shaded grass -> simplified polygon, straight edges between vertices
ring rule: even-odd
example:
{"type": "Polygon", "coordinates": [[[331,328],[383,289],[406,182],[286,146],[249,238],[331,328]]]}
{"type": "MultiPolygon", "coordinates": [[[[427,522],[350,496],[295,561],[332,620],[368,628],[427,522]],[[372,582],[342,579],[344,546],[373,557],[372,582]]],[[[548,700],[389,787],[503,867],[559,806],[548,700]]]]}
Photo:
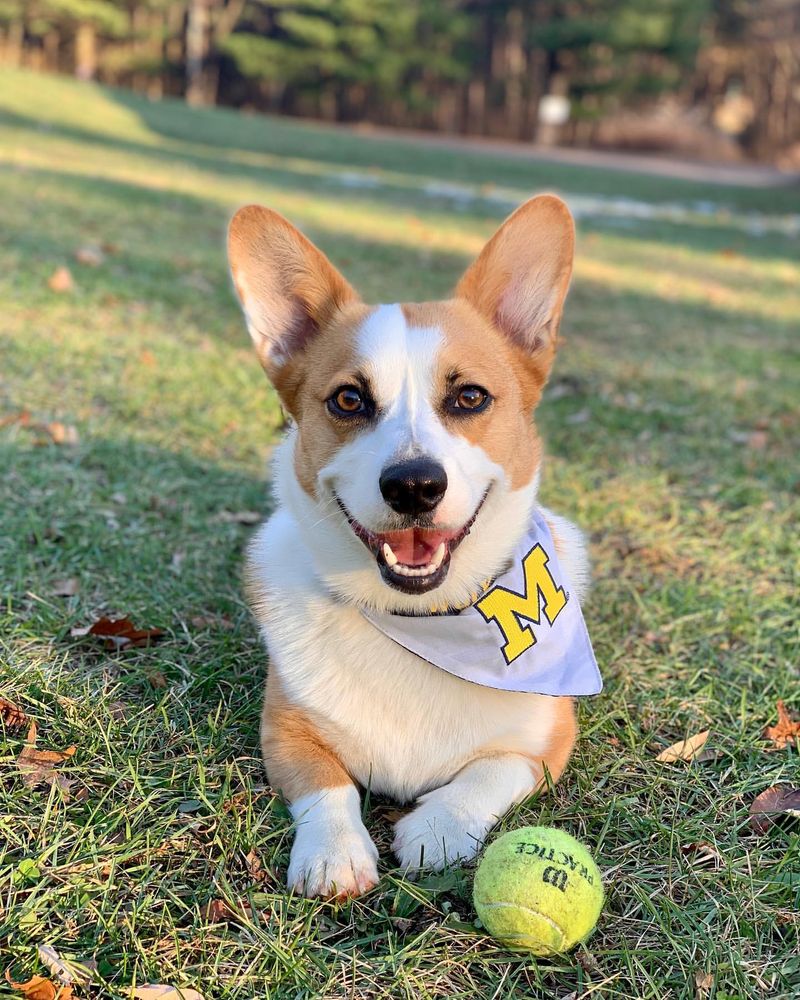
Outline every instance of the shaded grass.
{"type": "Polygon", "coordinates": [[[38,970],[36,944],[99,962],[102,997],[147,980],[194,986],[210,997],[510,997],[514,996],[695,997],[697,973],[711,973],[713,998],[796,997],[800,861],[797,835],[782,831],[758,840],[746,830],[747,805],[763,787],[797,777],[797,752],[765,753],[760,734],[780,696],[800,710],[797,621],[797,241],[777,233],[746,237],[734,224],[737,211],[797,211],[790,192],[743,192],[411,147],[287,123],[183,108],[46,78],[1,74],[3,227],[0,231],[0,416],[23,410],[78,426],[77,447],[37,446],[35,434],[16,423],[0,428],[0,643],[2,691],[39,720],[42,747],[79,747],[63,771],[73,783],[69,801],[56,789],[26,789],[14,765],[24,734],[4,733],[0,790],[0,950],[19,980],[38,970]],[[652,221],[621,229],[594,217],[580,223],[577,279],[567,307],[564,348],[539,417],[550,446],[542,497],[590,531],[597,584],[585,611],[607,681],[605,694],[582,707],[582,740],[567,774],[552,794],[519,806],[502,824],[554,823],[589,841],[607,874],[608,900],[598,933],[575,955],[538,962],[494,948],[472,926],[469,871],[455,870],[411,885],[390,868],[391,803],[371,802],[366,820],[382,851],[383,880],[368,898],[341,906],[290,899],[281,886],[292,832],[286,810],[264,783],[255,736],[264,660],[240,593],[239,567],[249,528],[220,518],[221,511],[268,510],[262,465],[281,425],[281,413],[248,348],[225,274],[222,245],[226,217],[243,200],[263,200],[301,222],[368,299],[388,301],[443,295],[503,213],[486,201],[459,205],[425,193],[420,178],[677,200],[714,197],[732,207],[733,218],[682,226],[652,221]],[[162,645],[119,655],[69,636],[100,612],[123,613],[168,632],[162,645]],[[653,758],[669,742],[706,727],[717,757],[687,766],[661,767],[653,758]],[[700,840],[712,843],[724,859],[718,870],[700,865],[681,848],[700,840]],[[60,263],[72,267],[77,290],[59,297],[46,281],[60,263]],[[98,268],[78,265],[72,254],[88,242],[108,245],[98,268]],[[228,901],[240,918],[215,924],[204,908],[217,897],[228,901]],[[381,185],[350,188],[340,174],[373,169],[381,185]],[[52,587],[66,576],[79,580],[76,597],[55,597],[52,587]]]}

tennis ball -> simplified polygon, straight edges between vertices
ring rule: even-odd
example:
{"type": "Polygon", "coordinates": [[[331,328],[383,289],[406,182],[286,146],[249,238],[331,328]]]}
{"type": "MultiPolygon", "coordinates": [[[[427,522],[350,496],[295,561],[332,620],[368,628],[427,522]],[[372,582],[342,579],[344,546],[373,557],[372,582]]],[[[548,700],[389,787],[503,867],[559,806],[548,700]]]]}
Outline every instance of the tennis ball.
{"type": "Polygon", "coordinates": [[[489,846],[476,872],[473,895],[476,912],[488,932],[508,947],[527,950],[539,956],[565,952],[589,935],[595,926],[602,908],[604,896],[600,871],[586,847],[568,833],[548,827],[525,827],[506,833],[489,846]]]}

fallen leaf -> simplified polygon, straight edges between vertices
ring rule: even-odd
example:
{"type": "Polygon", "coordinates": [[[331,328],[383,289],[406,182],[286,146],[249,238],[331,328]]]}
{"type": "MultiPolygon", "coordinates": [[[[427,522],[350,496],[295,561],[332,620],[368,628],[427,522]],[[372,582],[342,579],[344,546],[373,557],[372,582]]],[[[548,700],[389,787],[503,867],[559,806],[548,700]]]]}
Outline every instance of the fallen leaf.
{"type": "Polygon", "coordinates": [[[706,730],[674,744],[657,754],[656,760],[663,763],[672,763],[680,760],[689,761],[695,758],[703,747],[709,735],[710,731],[706,730]]]}
{"type": "Polygon", "coordinates": [[[190,988],[179,988],[158,984],[146,984],[132,990],[130,996],[136,1000],[204,1000],[203,996],[195,990],[190,988]]]}
{"type": "Polygon", "coordinates": [[[30,424],[30,413],[26,409],[25,410],[10,414],[0,418],[0,428],[15,424],[26,426],[30,424]]]}
{"type": "Polygon", "coordinates": [[[252,907],[248,901],[237,901],[238,911],[223,899],[213,899],[202,909],[202,916],[207,922],[212,923],[234,922],[252,918],[252,907]]]}
{"type": "Polygon", "coordinates": [[[694,842],[681,846],[680,850],[683,855],[692,861],[693,864],[707,866],[717,869],[723,866],[724,859],[721,853],[711,844],[705,841],[694,842]]]}
{"type": "Polygon", "coordinates": [[[260,523],[263,519],[261,512],[248,510],[235,512],[224,510],[217,515],[216,520],[225,523],[234,523],[246,525],[252,525],[260,523]]]}
{"type": "Polygon", "coordinates": [[[749,821],[751,829],[757,834],[763,835],[774,825],[781,822],[782,818],[789,817],[789,822],[800,819],[800,788],[784,784],[772,786],[761,792],[753,801],[749,810],[749,821]]]}
{"type": "Polygon", "coordinates": [[[53,292],[60,293],[71,292],[74,288],[74,282],[70,269],[64,266],[59,266],[53,273],[48,280],[48,286],[53,292]]]}
{"type": "Polygon", "coordinates": [[[249,874],[256,882],[261,882],[267,877],[267,873],[263,867],[263,863],[254,847],[246,857],[246,863],[249,874]]]}
{"type": "Polygon", "coordinates": [[[76,261],[87,266],[96,267],[100,266],[105,260],[105,254],[100,246],[93,244],[89,244],[79,248],[75,252],[75,257],[76,261]]]}
{"type": "Polygon", "coordinates": [[[167,678],[163,672],[155,669],[146,669],[145,674],[146,678],[153,688],[159,689],[163,689],[167,688],[168,684],[167,678]]]}
{"type": "Polygon", "coordinates": [[[704,1000],[714,985],[714,974],[698,971],[695,975],[695,985],[696,989],[695,996],[695,1000],[704,1000]]]}
{"type": "Polygon", "coordinates": [[[800,736],[800,720],[794,719],[782,700],[777,700],[777,706],[778,720],[775,726],[767,726],[763,732],[764,738],[773,742],[776,748],[784,748],[794,744],[800,736]]]}
{"type": "Polygon", "coordinates": [[[90,982],[96,969],[96,962],[92,960],[85,962],[72,961],[63,959],[51,945],[39,945],[37,949],[40,961],[48,968],[50,972],[61,984],[68,985],[75,983],[83,985],[90,982]]]}
{"type": "Polygon", "coordinates": [[[26,982],[19,983],[12,980],[8,970],[6,970],[6,978],[12,989],[22,993],[29,1000],[55,1000],[56,996],[60,1000],[70,1000],[73,996],[72,986],[57,986],[47,978],[40,976],[34,976],[26,982]]]}
{"type": "Polygon", "coordinates": [[[79,590],[79,581],[75,578],[65,578],[54,583],[51,589],[51,593],[55,596],[66,597],[75,596],[79,590]]]}
{"type": "Polygon", "coordinates": [[[121,649],[125,648],[147,646],[164,636],[164,631],[158,628],[138,629],[127,617],[114,620],[104,616],[89,627],[71,629],[70,636],[75,637],[96,636],[104,639],[106,649],[121,649]]]}
{"type": "Polygon", "coordinates": [[[26,713],[12,702],[0,696],[0,717],[5,725],[9,729],[15,729],[22,728],[27,722],[27,717],[26,713]]]}
{"type": "Polygon", "coordinates": [[[62,763],[76,753],[76,746],[72,745],[63,751],[36,750],[36,745],[38,727],[35,720],[31,720],[26,743],[17,759],[17,765],[22,774],[24,784],[32,788],[42,783],[46,782],[51,784],[56,783],[67,792],[69,784],[65,778],[56,771],[54,765],[62,763]]]}
{"type": "Polygon", "coordinates": [[[195,616],[190,619],[190,623],[197,629],[216,628],[216,629],[229,630],[233,628],[233,623],[227,616],[221,615],[219,616],[195,616]]]}
{"type": "Polygon", "coordinates": [[[77,445],[79,441],[79,436],[77,430],[74,426],[64,424],[58,421],[54,421],[46,424],[38,425],[38,428],[46,432],[54,444],[72,446],[77,445]]]}

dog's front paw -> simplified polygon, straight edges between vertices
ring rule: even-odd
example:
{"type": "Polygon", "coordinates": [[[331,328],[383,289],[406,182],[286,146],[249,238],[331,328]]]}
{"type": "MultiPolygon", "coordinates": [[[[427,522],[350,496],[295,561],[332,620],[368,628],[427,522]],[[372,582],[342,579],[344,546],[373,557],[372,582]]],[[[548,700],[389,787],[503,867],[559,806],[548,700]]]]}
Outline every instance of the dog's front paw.
{"type": "Polygon", "coordinates": [[[378,852],[363,825],[361,829],[346,830],[299,829],[291,853],[287,879],[289,888],[304,896],[341,899],[362,895],[377,884],[379,878],[377,868],[378,852]]]}
{"type": "Polygon", "coordinates": [[[403,869],[430,868],[438,871],[451,862],[471,860],[477,855],[485,837],[495,818],[468,814],[454,809],[447,803],[437,799],[436,793],[429,793],[413,811],[398,821],[395,827],[395,836],[392,847],[403,869]]]}

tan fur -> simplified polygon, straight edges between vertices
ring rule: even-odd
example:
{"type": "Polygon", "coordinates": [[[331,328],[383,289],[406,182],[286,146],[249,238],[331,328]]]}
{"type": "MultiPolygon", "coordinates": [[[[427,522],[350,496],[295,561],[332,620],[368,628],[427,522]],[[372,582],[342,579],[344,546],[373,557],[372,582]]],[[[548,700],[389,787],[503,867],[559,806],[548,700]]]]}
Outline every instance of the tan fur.
{"type": "Polygon", "coordinates": [[[271,670],[268,675],[261,719],[261,747],[270,784],[290,802],[316,791],[352,784],[352,779],[331,747],[325,740],[317,724],[304,712],[292,704],[287,697],[276,672],[271,670]]]}
{"type": "Polygon", "coordinates": [[[552,710],[553,728],[547,752],[540,758],[535,758],[538,773],[542,774],[538,787],[546,787],[548,783],[554,784],[558,781],[570,758],[577,736],[577,724],[574,699],[565,697],[553,697],[552,702],[552,710]]]}
{"type": "Polygon", "coordinates": [[[534,371],[543,385],[551,367],[557,343],[558,327],[571,275],[574,250],[574,224],[566,205],[556,197],[544,195],[530,200],[515,211],[492,237],[456,287],[456,296],[463,298],[518,345],[531,354],[534,371]]]}
{"type": "Polygon", "coordinates": [[[403,311],[409,325],[441,328],[445,341],[439,360],[437,375],[441,397],[445,398],[448,374],[458,371],[461,384],[476,384],[488,390],[494,398],[492,406],[483,414],[461,418],[443,412],[442,421],[450,431],[481,447],[492,460],[506,470],[513,488],[517,489],[530,481],[541,460],[541,443],[531,419],[532,411],[539,399],[541,383],[538,372],[531,364],[531,359],[465,301],[457,299],[445,302],[403,305],[403,311]]]}
{"type": "Polygon", "coordinates": [[[230,224],[228,239],[228,252],[234,284],[247,313],[248,324],[262,365],[280,392],[279,380],[285,385],[281,394],[291,411],[291,371],[284,370],[283,358],[301,350],[319,331],[328,327],[340,309],[358,300],[356,293],[320,250],[278,213],[260,206],[251,205],[238,210],[230,224]]]}

